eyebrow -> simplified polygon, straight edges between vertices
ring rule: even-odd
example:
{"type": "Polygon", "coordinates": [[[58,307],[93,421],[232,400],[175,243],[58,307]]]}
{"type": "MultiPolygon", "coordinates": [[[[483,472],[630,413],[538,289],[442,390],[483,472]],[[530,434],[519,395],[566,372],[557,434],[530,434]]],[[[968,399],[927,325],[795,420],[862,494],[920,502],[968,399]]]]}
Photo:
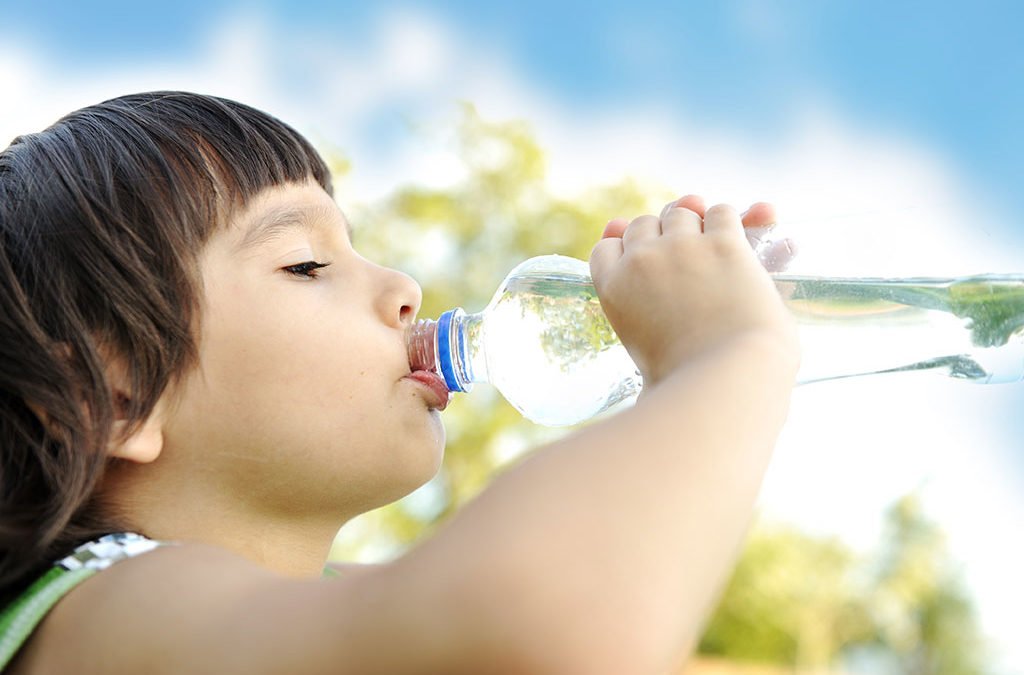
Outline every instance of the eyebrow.
{"type": "MultiPolygon", "coordinates": [[[[306,208],[291,206],[283,206],[271,210],[248,226],[241,240],[235,248],[238,253],[264,245],[294,229],[309,231],[313,229],[316,223],[326,223],[334,220],[335,210],[326,207],[306,208]]],[[[352,227],[347,218],[343,218],[349,240],[353,237],[352,227]]]]}

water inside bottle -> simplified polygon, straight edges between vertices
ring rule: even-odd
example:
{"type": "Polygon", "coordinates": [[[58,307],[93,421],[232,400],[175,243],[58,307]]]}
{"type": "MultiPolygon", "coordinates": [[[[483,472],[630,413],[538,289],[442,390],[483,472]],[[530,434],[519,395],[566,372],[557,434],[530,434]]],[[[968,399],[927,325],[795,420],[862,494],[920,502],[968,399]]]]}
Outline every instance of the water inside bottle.
{"type": "MultiPolygon", "coordinates": [[[[873,373],[932,370],[956,378],[981,382],[1019,381],[1024,375],[1024,275],[985,275],[952,279],[918,278],[899,279],[861,278],[845,279],[775,275],[775,284],[799,323],[803,357],[799,384],[873,373]]],[[[605,317],[589,277],[582,269],[580,274],[547,272],[510,277],[488,317],[486,341],[491,380],[526,417],[543,424],[567,424],[588,418],[638,393],[643,381],[605,317]],[[491,363],[503,357],[513,363],[491,363]]]]}
{"type": "Polygon", "coordinates": [[[551,274],[513,276],[508,279],[503,292],[488,310],[485,339],[490,381],[529,419],[542,424],[563,425],[586,419],[639,392],[639,374],[608,322],[584,266],[582,274],[551,274]]]}
{"type": "Polygon", "coordinates": [[[1019,380],[1024,374],[1024,349],[1021,330],[1024,325],[1024,275],[984,275],[951,279],[921,278],[891,279],[876,278],[846,279],[778,275],[774,279],[786,303],[799,322],[803,364],[797,381],[804,383],[859,374],[937,369],[952,377],[982,382],[1019,380]]]}

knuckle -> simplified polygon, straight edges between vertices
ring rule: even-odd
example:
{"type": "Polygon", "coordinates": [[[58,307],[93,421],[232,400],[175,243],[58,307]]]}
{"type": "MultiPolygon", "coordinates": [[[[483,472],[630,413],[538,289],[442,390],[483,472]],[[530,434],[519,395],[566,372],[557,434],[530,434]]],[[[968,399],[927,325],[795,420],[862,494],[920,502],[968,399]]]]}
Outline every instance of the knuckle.
{"type": "Polygon", "coordinates": [[[604,238],[595,243],[591,251],[590,259],[592,261],[604,254],[605,250],[615,246],[622,245],[614,239],[610,238],[604,238]]]}
{"type": "Polygon", "coordinates": [[[699,219],[699,215],[695,212],[685,207],[677,206],[670,209],[666,212],[666,217],[685,218],[695,218],[699,219]]]}
{"type": "Polygon", "coordinates": [[[730,205],[726,204],[716,204],[706,209],[706,217],[709,217],[713,215],[716,217],[722,217],[736,215],[737,213],[736,209],[730,205]]]}
{"type": "Polygon", "coordinates": [[[721,258],[732,258],[747,253],[752,254],[752,251],[743,239],[742,244],[740,239],[734,237],[722,236],[714,236],[708,238],[708,243],[714,255],[721,258]]]}
{"type": "Polygon", "coordinates": [[[658,217],[647,214],[635,218],[630,222],[629,227],[639,229],[646,228],[657,224],[659,221],[658,217]]]}
{"type": "Polygon", "coordinates": [[[625,258],[625,262],[632,273],[648,269],[656,262],[660,255],[658,247],[651,245],[634,247],[625,258]]]}

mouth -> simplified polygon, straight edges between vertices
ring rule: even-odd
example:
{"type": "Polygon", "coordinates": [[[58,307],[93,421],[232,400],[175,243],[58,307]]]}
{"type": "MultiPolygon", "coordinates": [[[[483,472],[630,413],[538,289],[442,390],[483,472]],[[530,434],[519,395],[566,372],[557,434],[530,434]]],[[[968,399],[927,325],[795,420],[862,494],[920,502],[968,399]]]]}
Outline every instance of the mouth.
{"type": "Polygon", "coordinates": [[[437,374],[433,372],[424,370],[415,370],[404,377],[420,384],[426,393],[427,403],[431,408],[441,411],[445,409],[451,400],[451,394],[442,378],[437,374]]]}

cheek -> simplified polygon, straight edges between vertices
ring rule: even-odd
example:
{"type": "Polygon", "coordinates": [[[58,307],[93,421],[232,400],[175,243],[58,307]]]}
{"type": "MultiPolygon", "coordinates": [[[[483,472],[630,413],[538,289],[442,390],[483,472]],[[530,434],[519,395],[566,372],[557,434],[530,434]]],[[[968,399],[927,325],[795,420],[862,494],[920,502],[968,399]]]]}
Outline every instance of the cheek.
{"type": "Polygon", "coordinates": [[[356,317],[345,317],[341,311],[326,313],[323,302],[300,304],[304,299],[315,300],[314,294],[282,297],[243,298],[239,292],[230,303],[222,303],[205,327],[200,347],[200,358],[210,387],[257,405],[261,399],[269,405],[298,406],[335,409],[340,405],[357,404],[361,396],[373,398],[386,383],[386,378],[373,371],[376,362],[368,336],[361,336],[356,317]]]}
{"type": "Polygon", "coordinates": [[[267,406],[289,409],[300,406],[306,409],[325,406],[351,388],[344,386],[345,375],[354,364],[347,363],[339,354],[328,351],[326,345],[313,343],[307,338],[282,333],[252,331],[224,341],[207,353],[207,373],[212,388],[258,409],[267,406]]]}
{"type": "Polygon", "coordinates": [[[215,434],[224,442],[230,434],[254,441],[260,434],[267,443],[287,438],[314,443],[346,436],[354,445],[376,432],[395,404],[398,377],[394,349],[385,348],[387,338],[373,322],[372,316],[347,306],[342,298],[330,297],[302,284],[265,284],[258,279],[220,280],[209,285],[199,344],[201,370],[191,392],[191,416],[204,433],[215,434]]]}
{"type": "Polygon", "coordinates": [[[300,369],[306,360],[315,358],[317,332],[315,322],[305,319],[309,314],[293,302],[272,293],[255,293],[252,286],[243,286],[239,284],[220,288],[215,295],[219,301],[211,304],[200,344],[201,359],[210,373],[217,373],[227,381],[237,378],[241,380],[262,379],[300,369]]]}

